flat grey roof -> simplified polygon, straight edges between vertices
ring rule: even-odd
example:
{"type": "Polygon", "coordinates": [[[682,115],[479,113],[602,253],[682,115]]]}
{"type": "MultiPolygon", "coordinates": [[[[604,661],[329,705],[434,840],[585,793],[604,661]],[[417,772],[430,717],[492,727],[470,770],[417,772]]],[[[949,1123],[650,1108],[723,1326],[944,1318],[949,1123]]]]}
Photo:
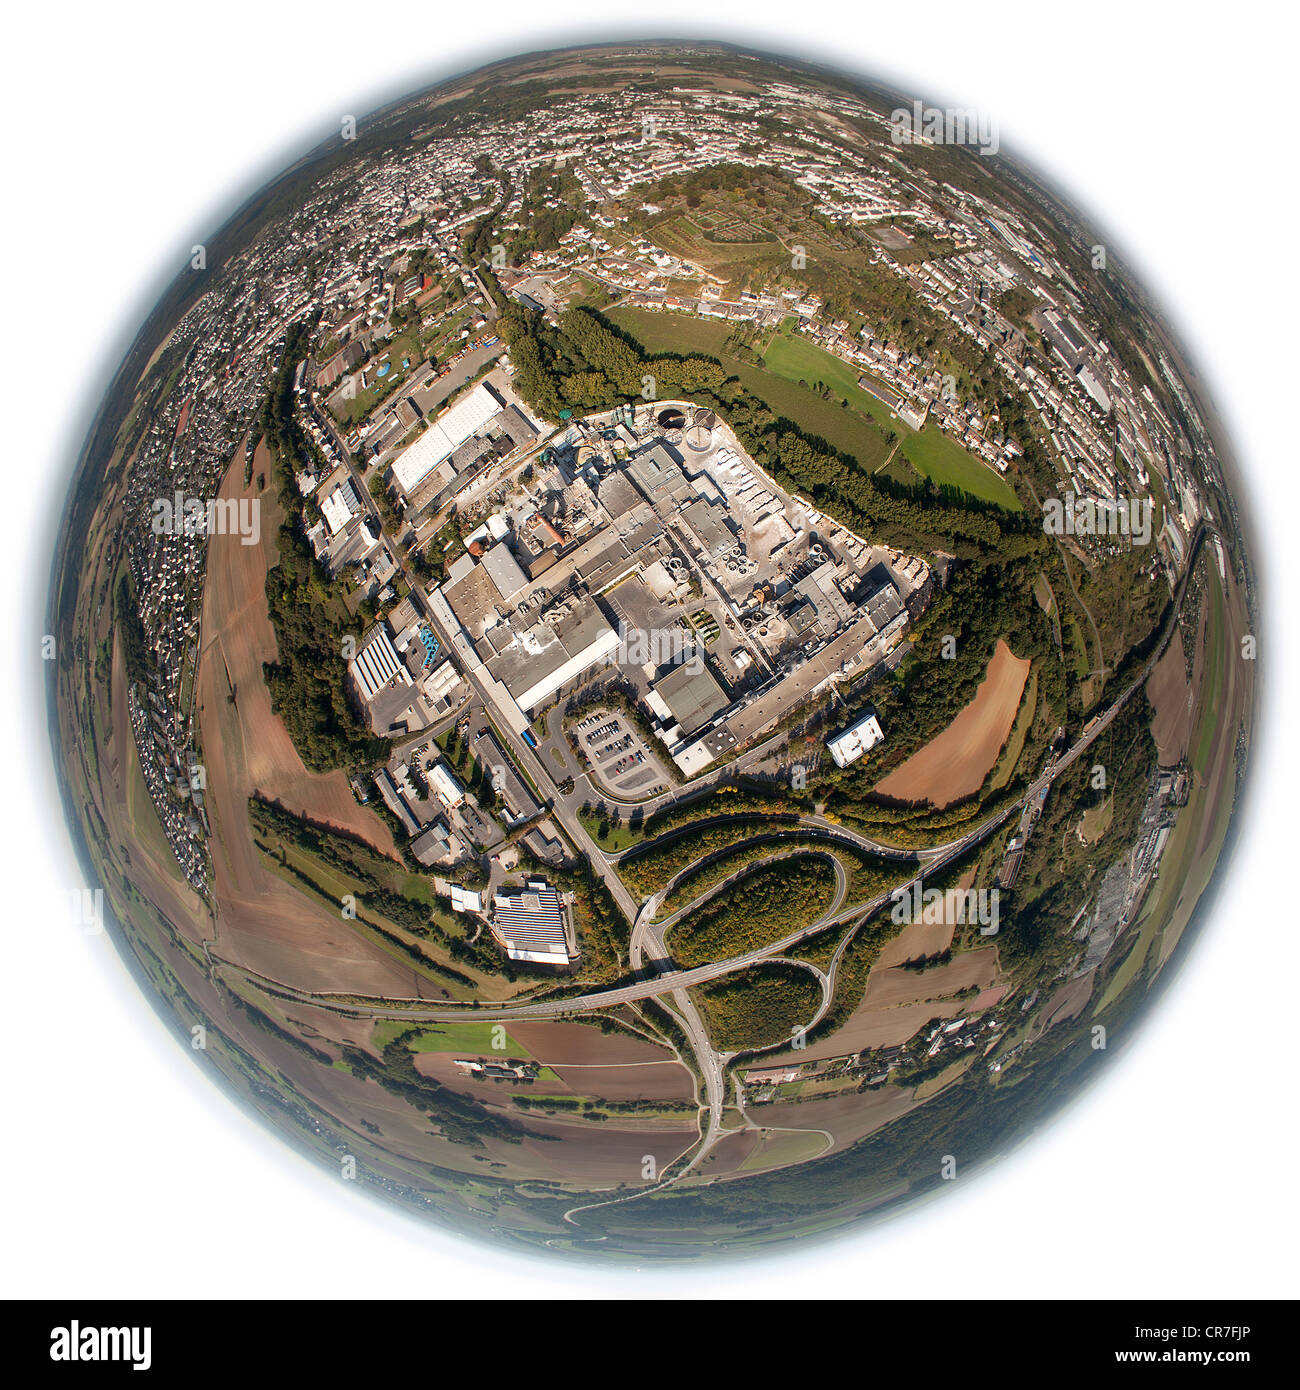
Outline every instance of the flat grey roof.
{"type": "Polygon", "coordinates": [[[632,458],[627,465],[627,473],[650,502],[658,507],[695,492],[692,486],[685,477],[680,464],[663,444],[657,444],[648,450],[632,458]]]}
{"type": "Polygon", "coordinates": [[[490,673],[504,684],[513,696],[517,697],[554,673],[572,659],[588,649],[604,634],[611,631],[611,626],[593,599],[588,598],[579,603],[576,610],[553,624],[539,621],[527,630],[528,645],[521,640],[488,658],[485,663],[490,673]],[[529,650],[534,644],[539,650],[529,650]]]}
{"type": "Polygon", "coordinates": [[[711,556],[728,549],[736,543],[736,537],[725,523],[725,511],[701,498],[681,509],[681,518],[696,536],[706,552],[711,556]]]}
{"type": "Polygon", "coordinates": [[[508,544],[501,539],[482,556],[481,564],[504,600],[510,600],[527,586],[528,580],[508,544]]]}
{"type": "Polygon", "coordinates": [[[891,584],[886,584],[869,598],[864,606],[868,615],[879,630],[903,610],[902,601],[897,589],[891,584]]]}
{"type": "Polygon", "coordinates": [[[597,495],[601,504],[615,522],[622,515],[643,501],[641,494],[623,473],[613,473],[600,480],[597,489],[597,495]]]}
{"type": "Polygon", "coordinates": [[[482,565],[475,565],[464,577],[444,587],[443,593],[458,619],[475,642],[480,639],[489,620],[495,620],[496,607],[501,601],[499,589],[482,565]]]}
{"type": "Polygon", "coordinates": [[[668,705],[684,736],[689,736],[730,703],[722,689],[701,661],[688,659],[654,685],[654,689],[668,705]]]}

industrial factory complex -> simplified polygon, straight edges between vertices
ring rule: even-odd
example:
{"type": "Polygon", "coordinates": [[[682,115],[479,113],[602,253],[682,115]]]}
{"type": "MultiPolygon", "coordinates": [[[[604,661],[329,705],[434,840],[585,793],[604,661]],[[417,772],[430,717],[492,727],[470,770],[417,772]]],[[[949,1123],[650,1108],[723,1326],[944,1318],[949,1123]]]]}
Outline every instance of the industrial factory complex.
{"type": "MultiPolygon", "coordinates": [[[[544,807],[556,790],[525,773],[510,743],[562,737],[563,719],[548,727],[549,711],[596,683],[617,686],[626,714],[596,715],[577,727],[597,785],[619,795],[645,795],[730,763],[746,748],[756,747],[833,686],[846,686],[902,659],[907,625],[928,600],[933,576],[923,560],[864,540],[779,485],[751,459],[725,421],[688,401],[639,403],[564,423],[547,434],[513,392],[508,368],[473,386],[405,442],[376,458],[373,471],[405,518],[398,527],[383,527],[349,466],[322,480],[312,543],[328,572],[348,565],[380,613],[347,654],[349,694],[375,734],[394,741],[392,757],[369,780],[420,867],[454,873],[477,860],[492,865],[487,891],[462,889],[453,909],[484,917],[505,957],[532,966],[567,967],[577,952],[564,894],[515,866],[510,849],[517,837],[533,864],[561,865],[567,853],[544,807]],[[435,545],[452,510],[474,520],[446,545],[439,583],[423,582],[400,562],[402,536],[435,545]],[[444,750],[450,722],[457,721],[473,763],[453,765],[444,750]],[[468,787],[455,767],[478,766],[487,780],[468,787]]],[[[848,766],[885,738],[878,718],[870,711],[826,741],[835,764],[848,766]]]]}
{"type": "MultiPolygon", "coordinates": [[[[460,660],[487,686],[497,715],[518,734],[562,691],[599,667],[616,666],[637,693],[668,755],[686,777],[701,771],[780,722],[804,701],[884,660],[901,640],[912,603],[924,602],[930,573],[922,561],[867,543],[801,501],[782,492],[745,454],[726,424],[685,404],[618,412],[572,424],[546,453],[530,484],[515,481],[496,512],[428,597],[430,614],[460,660]]],[[[407,678],[399,672],[396,699],[363,684],[367,652],[356,663],[362,699],[406,705],[407,678]]],[[[413,639],[394,631],[394,649],[413,639]]],[[[392,470],[402,475],[406,454],[392,470]]]]}

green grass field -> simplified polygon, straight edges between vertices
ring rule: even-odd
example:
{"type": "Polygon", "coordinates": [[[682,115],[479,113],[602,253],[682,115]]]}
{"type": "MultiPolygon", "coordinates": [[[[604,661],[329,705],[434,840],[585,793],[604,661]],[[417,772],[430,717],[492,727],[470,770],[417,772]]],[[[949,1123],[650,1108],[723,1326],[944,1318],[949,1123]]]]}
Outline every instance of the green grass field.
{"type": "Polygon", "coordinates": [[[591,811],[579,811],[578,816],[584,827],[602,849],[610,853],[618,853],[640,842],[643,837],[640,829],[629,829],[626,822],[616,826],[611,824],[606,818],[591,811]],[[605,826],[605,834],[600,834],[601,826],[605,826]]]}
{"type": "MultiPolygon", "coordinates": [[[[504,1029],[504,1025],[484,1020],[467,1020],[466,1022],[432,1025],[410,1039],[408,1047],[416,1052],[456,1053],[464,1052],[474,1056],[490,1056],[496,1054],[502,1057],[528,1058],[532,1054],[507,1032],[497,1034],[506,1043],[503,1048],[493,1048],[494,1029],[504,1029]]],[[[380,1049],[410,1027],[406,1022],[384,1020],[375,1024],[372,1040],[380,1049]]]]}
{"type": "Polygon", "coordinates": [[[1018,512],[1022,507],[1013,489],[1003,478],[930,424],[917,433],[910,430],[878,399],[858,386],[858,369],[800,337],[778,331],[764,350],[762,368],[742,362],[722,352],[731,329],[726,325],[681,314],[621,308],[609,312],[609,319],[637,340],[647,352],[700,353],[716,357],[756,396],[807,431],[856,459],[865,468],[873,472],[884,464],[891,450],[884,431],[893,431],[902,441],[890,469],[899,480],[908,481],[900,466],[909,466],[925,477],[960,488],[971,495],[1018,512]],[[824,399],[811,388],[823,384],[837,399],[824,399]]]}
{"type": "Polygon", "coordinates": [[[763,354],[765,366],[776,375],[796,383],[802,380],[813,386],[822,382],[853,407],[870,415],[878,424],[904,437],[911,433],[885,403],[858,386],[859,371],[834,355],[800,337],[779,333],[771,340],[763,354]]]}
{"type": "Polygon", "coordinates": [[[431,908],[437,907],[439,902],[432,883],[429,879],[417,874],[411,873],[399,878],[398,889],[404,897],[421,903],[431,908]]]}
{"type": "Polygon", "coordinates": [[[810,435],[818,436],[834,447],[856,459],[865,470],[874,471],[888,456],[890,446],[873,418],[832,400],[823,399],[809,389],[764,369],[727,361],[728,365],[749,391],[764,401],[776,412],[791,420],[810,435]]]}
{"type": "Polygon", "coordinates": [[[919,472],[941,484],[951,484],[974,496],[1014,511],[1023,509],[1012,487],[992,468],[973,456],[932,424],[926,424],[919,433],[907,435],[900,450],[919,472]]]}
{"type": "Polygon", "coordinates": [[[755,1152],[741,1164],[741,1172],[759,1171],[810,1160],[825,1152],[829,1145],[825,1135],[816,1131],[784,1130],[769,1133],[755,1152]]]}
{"type": "Polygon", "coordinates": [[[695,352],[715,357],[722,356],[722,348],[731,330],[725,322],[708,320],[676,312],[643,310],[629,307],[621,307],[609,311],[606,316],[610,321],[637,340],[649,354],[666,353],[686,354],[695,352]]]}

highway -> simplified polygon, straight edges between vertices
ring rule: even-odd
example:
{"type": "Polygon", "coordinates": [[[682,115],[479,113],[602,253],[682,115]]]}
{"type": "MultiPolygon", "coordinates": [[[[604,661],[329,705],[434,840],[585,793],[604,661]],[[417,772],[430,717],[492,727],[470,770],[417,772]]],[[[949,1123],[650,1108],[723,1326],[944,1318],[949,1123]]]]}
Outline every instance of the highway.
{"type": "MultiPolygon", "coordinates": [[[[789,813],[788,820],[774,821],[770,831],[757,831],[755,837],[766,834],[793,834],[800,830],[818,838],[842,843],[884,859],[906,862],[920,861],[940,851],[935,848],[905,849],[876,842],[852,828],[815,814],[789,813]]],[[[748,814],[754,818],[763,818],[762,812],[748,813],[744,811],[700,818],[609,856],[612,862],[618,864],[635,859],[640,853],[661,847],[686,834],[716,826],[734,824],[748,814]]],[[[702,861],[695,861],[680,872],[699,867],[702,861]]]]}
{"type": "MultiPolygon", "coordinates": [[[[645,979],[558,999],[506,1003],[486,1009],[463,1005],[404,1010],[389,1003],[372,1005],[333,1001],[306,991],[298,991],[243,970],[248,977],[271,985],[281,993],[356,1016],[434,1022],[462,1021],[469,1017],[493,1021],[583,1012],[679,992],[782,955],[830,927],[852,921],[861,926],[899,891],[893,888],[860,905],[835,908],[812,925],[792,932],[768,945],[728,959],[688,969],[659,971],[645,979]]],[[[951,842],[928,849],[929,857],[902,889],[908,889],[938,872],[989,837],[1068,768],[1105,732],[1123,706],[1144,684],[1172,634],[1201,532],[1189,550],[1189,565],[1179,589],[1169,627],[1133,681],[1063,755],[1049,759],[1044,771],[1014,800],[995,815],[951,842]]],[[[662,932],[682,914],[675,914],[656,930],[651,921],[657,898],[638,905],[616,874],[610,859],[596,846],[579,822],[555,811],[606,882],[633,926],[630,952],[634,969],[643,968],[648,942],[660,960],[664,958],[662,932]]],[[[541,788],[549,785],[549,778],[533,751],[508,729],[500,729],[504,741],[541,788]]],[[[708,891],[710,898],[733,880],[728,878],[708,891]]]]}

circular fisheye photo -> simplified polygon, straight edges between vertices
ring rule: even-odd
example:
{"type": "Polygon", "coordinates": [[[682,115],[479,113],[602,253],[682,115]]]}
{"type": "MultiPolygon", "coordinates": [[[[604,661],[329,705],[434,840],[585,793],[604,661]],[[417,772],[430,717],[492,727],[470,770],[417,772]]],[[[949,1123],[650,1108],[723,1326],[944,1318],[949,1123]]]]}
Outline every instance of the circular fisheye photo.
{"type": "Polygon", "coordinates": [[[1209,914],[1253,747],[1258,606],[1228,441],[1181,346],[1108,237],[1005,149],[991,113],[941,107],[835,71],[715,43],[610,43],[517,57],[444,82],[339,127],[196,246],[143,326],[100,407],[66,503],[51,591],[51,724],[59,781],[88,886],[80,901],[87,928],[108,930],[147,1000],[203,1075],[341,1187],[500,1248],[627,1265],[756,1255],[834,1235],[961,1185],[1040,1127],[1124,1050],[1209,914]]]}

